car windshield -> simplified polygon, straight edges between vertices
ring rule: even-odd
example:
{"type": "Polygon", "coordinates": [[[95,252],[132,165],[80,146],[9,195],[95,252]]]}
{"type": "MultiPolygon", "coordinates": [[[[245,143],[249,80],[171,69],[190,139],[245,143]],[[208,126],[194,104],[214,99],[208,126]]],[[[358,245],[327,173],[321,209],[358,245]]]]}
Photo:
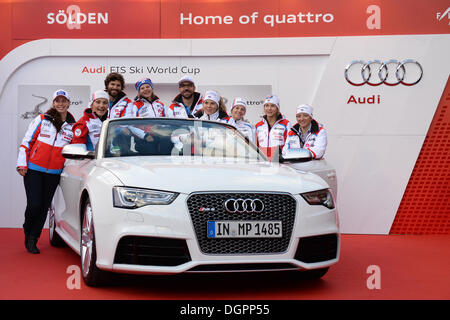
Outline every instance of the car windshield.
{"type": "Polygon", "coordinates": [[[182,119],[164,119],[158,118],[150,119],[129,118],[109,121],[105,142],[104,157],[150,156],[187,156],[233,158],[240,158],[252,160],[265,160],[265,158],[254,145],[250,143],[234,127],[216,122],[182,119]]]}

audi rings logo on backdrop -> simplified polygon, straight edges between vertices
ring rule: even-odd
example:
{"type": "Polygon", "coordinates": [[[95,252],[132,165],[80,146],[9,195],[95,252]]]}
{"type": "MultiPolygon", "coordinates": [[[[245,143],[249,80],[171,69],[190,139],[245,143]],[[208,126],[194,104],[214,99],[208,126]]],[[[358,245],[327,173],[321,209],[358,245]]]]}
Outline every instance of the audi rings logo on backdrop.
{"type": "Polygon", "coordinates": [[[422,79],[423,73],[423,69],[419,62],[412,59],[408,59],[401,61],[392,59],[387,61],[374,60],[370,60],[366,62],[362,60],[352,60],[345,68],[345,78],[351,85],[360,86],[367,84],[371,86],[377,86],[383,84],[390,86],[395,86],[399,84],[410,86],[417,84],[422,79]],[[351,71],[359,65],[361,66],[360,77],[357,73],[351,71]]]}
{"type": "Polygon", "coordinates": [[[230,213],[261,213],[264,209],[264,203],[259,199],[228,199],[224,204],[226,211],[230,213]]]}

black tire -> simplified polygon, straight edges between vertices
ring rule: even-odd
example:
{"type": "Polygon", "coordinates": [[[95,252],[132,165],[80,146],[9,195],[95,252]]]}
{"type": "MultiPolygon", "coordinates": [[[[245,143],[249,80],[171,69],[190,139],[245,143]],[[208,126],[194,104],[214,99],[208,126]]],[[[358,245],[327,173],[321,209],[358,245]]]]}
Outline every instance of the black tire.
{"type": "Polygon", "coordinates": [[[83,279],[86,285],[93,287],[104,285],[107,281],[107,273],[99,269],[96,265],[97,256],[96,249],[95,232],[93,222],[93,213],[89,198],[87,198],[83,207],[83,213],[81,221],[80,255],[81,271],[83,279]]]}
{"type": "Polygon", "coordinates": [[[330,267],[326,267],[324,268],[309,270],[299,271],[298,273],[298,277],[302,280],[317,280],[321,278],[328,272],[329,268],[330,267]]]}
{"type": "Polygon", "coordinates": [[[63,239],[59,235],[56,230],[55,211],[53,205],[53,203],[48,210],[49,222],[49,241],[52,247],[63,247],[67,246],[63,239]]]}

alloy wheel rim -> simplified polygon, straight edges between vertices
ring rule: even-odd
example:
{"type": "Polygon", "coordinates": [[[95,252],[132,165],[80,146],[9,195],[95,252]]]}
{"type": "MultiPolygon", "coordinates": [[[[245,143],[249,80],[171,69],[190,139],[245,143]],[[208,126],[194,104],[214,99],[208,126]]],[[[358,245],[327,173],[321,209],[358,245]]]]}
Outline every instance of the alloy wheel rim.
{"type": "Polygon", "coordinates": [[[81,252],[82,266],[83,276],[85,277],[89,274],[89,270],[91,265],[92,257],[92,253],[94,237],[93,229],[92,216],[92,210],[90,205],[88,204],[86,207],[83,220],[81,242],[81,252]]]}
{"type": "Polygon", "coordinates": [[[49,231],[50,239],[53,239],[55,226],[55,216],[53,208],[51,207],[49,210],[49,231]]]}

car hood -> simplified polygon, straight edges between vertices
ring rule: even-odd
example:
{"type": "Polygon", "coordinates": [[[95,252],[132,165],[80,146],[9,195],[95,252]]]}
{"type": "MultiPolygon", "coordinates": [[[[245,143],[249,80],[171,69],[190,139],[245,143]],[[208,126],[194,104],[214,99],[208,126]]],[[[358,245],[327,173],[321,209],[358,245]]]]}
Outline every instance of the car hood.
{"type": "Polygon", "coordinates": [[[173,158],[169,156],[148,156],[142,157],[106,158],[98,160],[96,165],[112,172],[125,186],[164,190],[187,194],[198,191],[261,191],[288,192],[293,194],[311,191],[328,187],[325,181],[315,174],[299,172],[284,165],[272,164],[268,162],[234,159],[187,157],[181,157],[173,158]]]}

